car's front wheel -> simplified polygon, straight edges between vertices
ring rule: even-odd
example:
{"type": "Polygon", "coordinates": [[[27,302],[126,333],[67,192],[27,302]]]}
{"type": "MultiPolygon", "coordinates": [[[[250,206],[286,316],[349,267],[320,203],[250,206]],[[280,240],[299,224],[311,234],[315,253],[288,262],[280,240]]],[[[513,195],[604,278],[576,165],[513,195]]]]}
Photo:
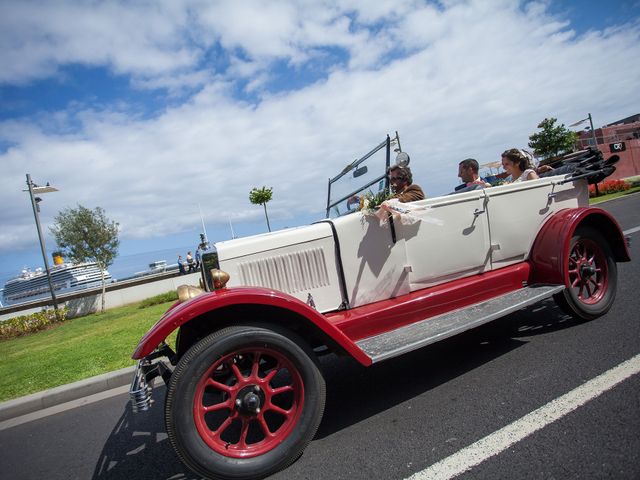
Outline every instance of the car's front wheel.
{"type": "Polygon", "coordinates": [[[579,227],[571,240],[568,254],[565,266],[568,285],[566,289],[555,296],[555,300],[561,308],[571,315],[586,320],[594,319],[608,312],[614,302],[617,286],[617,266],[610,246],[600,233],[591,227],[579,227]]]}
{"type": "Polygon", "coordinates": [[[183,462],[198,474],[215,479],[246,479],[261,478],[286,467],[298,457],[313,437],[321,420],[325,402],[325,387],[324,380],[313,359],[311,350],[295,335],[264,328],[239,326],[226,328],[210,335],[196,344],[185,354],[176,367],[169,382],[165,406],[165,423],[170,441],[183,462]]]}

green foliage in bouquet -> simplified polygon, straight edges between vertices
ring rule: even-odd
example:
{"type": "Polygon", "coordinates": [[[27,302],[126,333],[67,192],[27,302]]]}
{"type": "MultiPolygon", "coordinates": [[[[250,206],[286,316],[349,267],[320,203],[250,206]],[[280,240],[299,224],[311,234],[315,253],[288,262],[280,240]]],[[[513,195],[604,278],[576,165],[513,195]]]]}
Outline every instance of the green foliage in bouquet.
{"type": "Polygon", "coordinates": [[[377,208],[385,201],[393,198],[393,194],[387,189],[384,189],[374,194],[371,190],[367,191],[360,199],[360,210],[373,210],[377,208]]]}

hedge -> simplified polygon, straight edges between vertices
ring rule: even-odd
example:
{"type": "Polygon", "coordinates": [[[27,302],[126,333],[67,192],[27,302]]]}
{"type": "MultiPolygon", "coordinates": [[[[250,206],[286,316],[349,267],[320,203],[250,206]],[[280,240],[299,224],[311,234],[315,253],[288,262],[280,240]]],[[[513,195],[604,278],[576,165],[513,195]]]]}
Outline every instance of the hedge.
{"type": "Polygon", "coordinates": [[[8,339],[25,335],[42,330],[52,325],[66,321],[68,309],[65,307],[57,311],[57,316],[55,310],[49,309],[38,312],[28,315],[24,315],[11,318],[0,323],[0,339],[8,339]]]}
{"type": "Polygon", "coordinates": [[[171,291],[148,298],[140,302],[139,308],[146,308],[150,306],[177,300],[178,296],[176,289],[171,291]]]}
{"type": "MultiPolygon", "coordinates": [[[[598,184],[598,190],[600,195],[622,192],[630,189],[631,185],[625,181],[621,180],[606,180],[598,184]]],[[[595,185],[589,185],[589,197],[596,197],[595,189],[595,185]]]]}

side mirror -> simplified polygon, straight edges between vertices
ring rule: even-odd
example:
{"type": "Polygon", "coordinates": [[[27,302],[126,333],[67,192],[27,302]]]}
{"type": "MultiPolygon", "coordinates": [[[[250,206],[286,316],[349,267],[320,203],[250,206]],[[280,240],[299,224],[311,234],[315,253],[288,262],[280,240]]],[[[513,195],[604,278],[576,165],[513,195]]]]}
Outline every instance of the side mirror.
{"type": "Polygon", "coordinates": [[[406,166],[410,163],[410,159],[409,155],[405,152],[399,152],[396,157],[395,164],[401,166],[406,166]]]}
{"type": "Polygon", "coordinates": [[[360,176],[365,175],[368,171],[368,167],[366,166],[361,166],[363,167],[356,168],[353,173],[353,177],[356,178],[360,176]]]}

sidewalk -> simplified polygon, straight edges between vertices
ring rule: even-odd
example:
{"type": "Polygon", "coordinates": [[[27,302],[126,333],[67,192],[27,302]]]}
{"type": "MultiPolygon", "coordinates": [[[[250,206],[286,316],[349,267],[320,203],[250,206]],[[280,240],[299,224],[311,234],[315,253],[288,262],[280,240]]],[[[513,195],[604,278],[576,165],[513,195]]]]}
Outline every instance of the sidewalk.
{"type": "Polygon", "coordinates": [[[0,403],[0,422],[31,413],[108,390],[130,384],[133,377],[134,366],[118,370],[40,392],[0,403]]]}

